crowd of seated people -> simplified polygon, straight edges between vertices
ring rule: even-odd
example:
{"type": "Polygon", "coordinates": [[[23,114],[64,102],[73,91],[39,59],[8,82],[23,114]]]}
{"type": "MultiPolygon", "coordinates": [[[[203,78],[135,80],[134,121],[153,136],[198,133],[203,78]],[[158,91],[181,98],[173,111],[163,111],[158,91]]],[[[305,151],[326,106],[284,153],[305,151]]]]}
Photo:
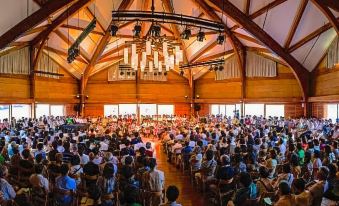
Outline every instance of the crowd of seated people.
{"type": "Polygon", "coordinates": [[[76,122],[86,122],[90,124],[88,130],[61,132],[60,127],[68,122],[69,117],[58,117],[46,116],[36,119],[5,120],[0,125],[1,130],[0,137],[0,178],[1,182],[0,205],[141,205],[150,206],[165,205],[180,206],[176,201],[180,192],[174,185],[164,189],[165,174],[157,168],[157,161],[154,146],[143,137],[160,138],[168,156],[168,160],[190,175],[193,184],[211,198],[209,202],[220,205],[319,205],[325,201],[338,201],[338,179],[337,168],[339,127],[329,121],[316,119],[294,119],[251,117],[234,117],[208,116],[201,118],[190,118],[173,116],[169,118],[145,118],[140,123],[134,115],[91,118],[76,118],[76,122]]]}
{"type": "Polygon", "coordinates": [[[162,135],[164,150],[168,156],[168,161],[180,168],[182,172],[189,174],[193,184],[217,205],[234,205],[238,206],[251,205],[318,206],[323,205],[337,205],[339,200],[339,182],[338,163],[339,151],[338,146],[339,126],[330,120],[323,120],[314,118],[306,119],[295,119],[252,117],[248,116],[239,118],[227,118],[220,116],[214,116],[188,121],[176,128],[175,132],[167,132],[162,135]]]}

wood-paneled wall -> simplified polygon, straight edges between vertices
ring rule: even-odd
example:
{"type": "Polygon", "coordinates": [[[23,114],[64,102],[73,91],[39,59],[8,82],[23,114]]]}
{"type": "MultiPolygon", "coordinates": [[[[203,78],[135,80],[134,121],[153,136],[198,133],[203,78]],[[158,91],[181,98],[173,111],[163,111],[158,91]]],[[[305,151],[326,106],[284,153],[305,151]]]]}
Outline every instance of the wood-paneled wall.
{"type": "Polygon", "coordinates": [[[30,102],[29,97],[30,99],[30,83],[29,79],[27,75],[13,75],[1,74],[0,77],[0,101],[3,103],[9,102],[10,104],[11,102],[18,103],[25,103],[30,102]]]}

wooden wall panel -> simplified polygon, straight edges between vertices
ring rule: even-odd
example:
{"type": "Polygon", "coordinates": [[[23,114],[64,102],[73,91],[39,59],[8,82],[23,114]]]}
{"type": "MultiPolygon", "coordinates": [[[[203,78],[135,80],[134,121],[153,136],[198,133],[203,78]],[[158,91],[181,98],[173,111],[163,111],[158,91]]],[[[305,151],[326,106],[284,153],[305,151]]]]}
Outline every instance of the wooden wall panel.
{"type": "Polygon", "coordinates": [[[25,103],[29,101],[30,95],[30,84],[29,77],[26,75],[11,75],[1,74],[0,77],[0,102],[4,102],[3,103],[8,102],[21,103],[19,102],[25,103]]]}
{"type": "Polygon", "coordinates": [[[189,116],[191,113],[190,114],[191,109],[190,104],[186,103],[176,103],[174,106],[174,113],[177,115],[185,115],[189,116]]]}
{"type": "Polygon", "coordinates": [[[312,103],[312,111],[311,116],[319,118],[325,118],[326,114],[325,115],[326,111],[325,108],[326,104],[320,103],[312,103]]]}
{"type": "Polygon", "coordinates": [[[86,104],[84,112],[85,116],[103,116],[104,114],[104,105],[102,104],[86,104]]]}
{"type": "Polygon", "coordinates": [[[304,108],[303,108],[301,103],[295,103],[293,104],[284,104],[284,109],[285,117],[287,118],[291,117],[289,118],[295,118],[302,117],[304,114],[304,108]]]}
{"type": "Polygon", "coordinates": [[[326,60],[327,56],[325,56],[316,69],[315,68],[313,79],[314,77],[313,84],[313,96],[337,95],[339,94],[339,65],[337,65],[333,68],[332,69],[328,69],[326,64],[327,62],[326,60]]]}

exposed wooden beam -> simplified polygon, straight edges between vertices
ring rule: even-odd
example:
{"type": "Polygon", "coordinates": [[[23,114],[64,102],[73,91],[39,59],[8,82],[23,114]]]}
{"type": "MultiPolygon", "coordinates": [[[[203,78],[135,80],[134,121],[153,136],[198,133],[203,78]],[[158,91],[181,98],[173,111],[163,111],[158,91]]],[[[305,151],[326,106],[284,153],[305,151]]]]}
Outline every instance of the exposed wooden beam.
{"type": "MultiPolygon", "coordinates": [[[[95,18],[94,14],[92,12],[89,8],[88,6],[84,8],[84,11],[87,16],[91,19],[95,18]]],[[[104,27],[102,26],[101,21],[100,23],[97,19],[97,24],[103,32],[104,31],[105,31],[104,27]]]]}
{"type": "Polygon", "coordinates": [[[322,0],[322,3],[328,7],[338,12],[339,12],[339,4],[337,0],[322,0]]]}
{"type": "Polygon", "coordinates": [[[263,57],[271,60],[287,67],[289,67],[289,65],[285,62],[279,59],[265,53],[259,51],[251,50],[252,51],[259,55],[263,57]]]}
{"type": "MultiPolygon", "coordinates": [[[[146,31],[146,22],[141,22],[141,32],[140,34],[142,38],[147,32],[146,31]]],[[[143,11],[145,11],[149,10],[150,2],[150,0],[144,0],[142,8],[143,11]]]]}
{"type": "Polygon", "coordinates": [[[276,0],[268,4],[262,8],[255,12],[250,15],[250,19],[253,19],[260,16],[261,15],[269,11],[269,10],[274,8],[287,1],[288,0],[276,0]]]}
{"type": "MultiPolygon", "coordinates": [[[[339,22],[334,15],[330,10],[325,4],[323,4],[322,0],[312,0],[312,1],[317,7],[326,17],[329,21],[337,33],[338,36],[339,34],[339,22]]],[[[337,3],[338,4],[339,4],[338,0],[337,3]]]]}
{"type": "MultiPolygon", "coordinates": [[[[84,31],[85,29],[86,28],[70,25],[64,24],[60,26],[60,27],[68,29],[76,30],[80,31],[84,31]]],[[[104,34],[105,33],[101,32],[93,30],[93,31],[90,32],[93,34],[99,35],[103,36],[104,34]]]]}
{"type": "Polygon", "coordinates": [[[309,80],[310,72],[305,68],[290,54],[286,52],[284,48],[282,48],[278,42],[277,42],[261,28],[255,23],[244,15],[238,8],[228,1],[216,0],[209,0],[214,4],[224,10],[224,13],[244,27],[248,31],[260,41],[265,43],[271,50],[287,62],[290,66],[297,79],[301,89],[303,96],[304,100],[307,101],[308,94],[309,90],[309,80]]]}
{"type": "MultiPolygon", "coordinates": [[[[65,36],[62,32],[57,29],[57,30],[54,31],[54,33],[58,36],[67,44],[69,40],[69,43],[72,44],[74,43],[74,40],[70,38],[71,39],[67,39],[69,38],[65,36]]],[[[83,58],[87,63],[90,61],[88,57],[84,55],[85,51],[80,45],[79,49],[80,47],[80,52],[79,56],[83,58]]]]}
{"type": "Polygon", "coordinates": [[[29,45],[29,42],[25,41],[27,42],[13,42],[8,45],[10,47],[16,46],[16,47],[24,45],[22,46],[26,46],[29,45]]]}
{"type": "Polygon", "coordinates": [[[102,63],[107,62],[115,61],[123,59],[123,55],[118,55],[120,56],[116,56],[104,58],[99,60],[98,63],[102,63]]]}
{"type": "Polygon", "coordinates": [[[189,61],[190,63],[194,63],[197,60],[203,55],[212,49],[217,45],[217,41],[214,39],[211,40],[211,41],[207,43],[204,47],[194,54],[189,61]]]}
{"type": "MultiPolygon", "coordinates": [[[[205,33],[205,36],[210,35],[220,34],[218,32],[214,31],[207,31],[203,33],[205,33]]],[[[199,32],[192,34],[191,37],[196,37],[197,36],[199,32]]]]}
{"type": "MultiPolygon", "coordinates": [[[[330,23],[327,23],[318,29],[308,35],[302,39],[291,46],[287,49],[289,53],[291,53],[307,43],[319,35],[320,35],[328,30],[332,27],[330,23]]],[[[338,17],[337,19],[339,19],[338,17]]]]}
{"type": "MultiPolygon", "coordinates": [[[[66,6],[70,3],[76,1],[74,0],[60,0],[56,1],[48,1],[44,6],[44,7],[38,10],[26,18],[6,32],[0,37],[0,50],[7,46],[7,45],[23,35],[23,34],[41,23],[51,15],[62,8],[66,6]]],[[[6,17],[9,18],[11,17],[6,17]]]]}
{"type": "Polygon", "coordinates": [[[251,2],[251,0],[246,0],[245,11],[244,13],[248,16],[249,14],[251,2]]]}
{"type": "Polygon", "coordinates": [[[205,62],[211,60],[217,59],[223,57],[223,56],[228,55],[234,53],[234,52],[233,48],[232,50],[225,51],[215,54],[199,59],[198,63],[199,62],[205,62]]]}
{"type": "Polygon", "coordinates": [[[291,42],[293,38],[300,21],[302,17],[309,0],[302,0],[300,3],[299,8],[295,17],[292,25],[289,32],[284,45],[284,48],[288,48],[289,47],[291,42]]]}
{"type": "Polygon", "coordinates": [[[43,25],[45,26],[36,27],[31,29],[23,34],[22,36],[25,36],[39,32],[40,32],[47,28],[48,25],[43,25]]]}
{"type": "Polygon", "coordinates": [[[113,54],[122,50],[128,46],[125,44],[121,44],[123,45],[119,45],[118,47],[115,47],[103,54],[101,56],[99,59],[99,62],[102,58],[103,59],[113,54]]]}
{"type": "Polygon", "coordinates": [[[47,36],[58,27],[68,18],[74,15],[74,13],[78,11],[80,9],[88,4],[92,0],[79,0],[68,8],[68,9],[61,14],[49,25],[47,29],[46,29],[42,32],[36,37],[31,41],[32,45],[35,45],[47,36]]]}
{"type": "Polygon", "coordinates": [[[268,53],[272,53],[272,51],[266,48],[258,47],[246,47],[246,50],[249,51],[261,52],[268,53]]]}
{"type": "MultiPolygon", "coordinates": [[[[57,49],[50,47],[45,46],[44,49],[45,50],[49,51],[61,56],[66,57],[68,56],[67,52],[61,51],[57,49]]],[[[85,64],[89,63],[84,60],[79,56],[77,58],[76,56],[76,61],[78,61],[84,64],[85,64]]]]}
{"type": "Polygon", "coordinates": [[[239,38],[259,45],[265,46],[265,45],[256,39],[246,35],[240,33],[234,32],[234,35],[239,38]]]}

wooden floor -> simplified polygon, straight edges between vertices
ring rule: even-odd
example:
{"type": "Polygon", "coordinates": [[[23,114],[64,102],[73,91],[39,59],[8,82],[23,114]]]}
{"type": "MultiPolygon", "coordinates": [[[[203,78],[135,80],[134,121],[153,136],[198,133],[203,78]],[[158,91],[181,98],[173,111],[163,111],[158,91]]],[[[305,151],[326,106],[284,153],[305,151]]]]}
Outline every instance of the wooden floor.
{"type": "Polygon", "coordinates": [[[205,206],[209,205],[205,199],[206,199],[201,192],[197,191],[193,186],[190,181],[188,174],[183,174],[179,169],[175,168],[172,164],[167,162],[167,158],[166,154],[162,151],[161,145],[157,143],[155,143],[156,152],[157,158],[158,169],[163,171],[165,174],[165,186],[174,185],[178,187],[180,192],[179,198],[177,202],[183,205],[184,206],[205,206]]]}

